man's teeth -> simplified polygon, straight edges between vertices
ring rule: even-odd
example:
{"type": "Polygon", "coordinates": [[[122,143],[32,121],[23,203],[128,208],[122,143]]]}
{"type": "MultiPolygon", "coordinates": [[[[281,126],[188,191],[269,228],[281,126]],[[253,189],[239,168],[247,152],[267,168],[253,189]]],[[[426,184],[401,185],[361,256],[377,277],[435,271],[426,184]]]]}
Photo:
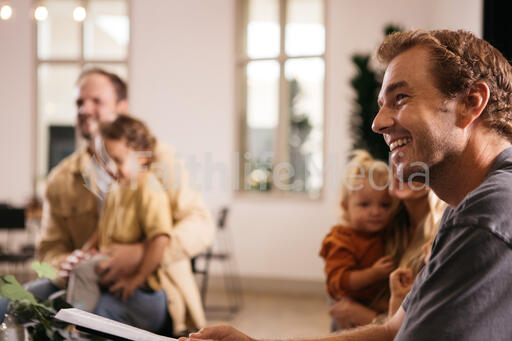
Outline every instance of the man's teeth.
{"type": "Polygon", "coordinates": [[[409,143],[411,140],[411,138],[401,138],[391,143],[390,146],[389,145],[391,151],[392,151],[396,148],[404,145],[409,143]]]}

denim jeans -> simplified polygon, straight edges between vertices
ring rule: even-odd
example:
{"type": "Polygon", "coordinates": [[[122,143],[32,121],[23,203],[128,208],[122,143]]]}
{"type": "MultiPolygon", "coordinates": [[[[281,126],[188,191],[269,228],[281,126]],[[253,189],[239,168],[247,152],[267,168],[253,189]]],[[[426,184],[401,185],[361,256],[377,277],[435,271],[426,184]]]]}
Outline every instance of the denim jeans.
{"type": "MultiPolygon", "coordinates": [[[[135,290],[134,294],[131,298],[124,302],[108,292],[103,292],[94,311],[95,314],[143,329],[153,332],[158,332],[169,318],[168,313],[166,296],[164,291],[151,292],[140,290],[135,290]]],[[[61,290],[47,279],[40,279],[35,281],[27,283],[24,287],[33,294],[38,300],[44,300],[54,293],[61,290]]],[[[0,297],[0,322],[3,322],[9,301],[0,297]]]]}

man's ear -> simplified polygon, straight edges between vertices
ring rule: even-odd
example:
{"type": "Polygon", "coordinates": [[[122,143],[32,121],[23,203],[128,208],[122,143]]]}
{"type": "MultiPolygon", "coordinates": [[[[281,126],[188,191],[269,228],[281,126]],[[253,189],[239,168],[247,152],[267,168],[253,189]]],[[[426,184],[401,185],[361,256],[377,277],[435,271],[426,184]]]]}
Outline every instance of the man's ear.
{"type": "Polygon", "coordinates": [[[490,90],[487,84],[483,81],[476,81],[466,95],[461,104],[461,107],[459,111],[458,123],[461,128],[465,128],[477,119],[482,113],[486,107],[490,97],[490,90]]]}
{"type": "Polygon", "coordinates": [[[118,100],[116,107],[116,113],[120,113],[127,114],[128,112],[128,103],[127,99],[123,99],[119,101],[118,100]]]}

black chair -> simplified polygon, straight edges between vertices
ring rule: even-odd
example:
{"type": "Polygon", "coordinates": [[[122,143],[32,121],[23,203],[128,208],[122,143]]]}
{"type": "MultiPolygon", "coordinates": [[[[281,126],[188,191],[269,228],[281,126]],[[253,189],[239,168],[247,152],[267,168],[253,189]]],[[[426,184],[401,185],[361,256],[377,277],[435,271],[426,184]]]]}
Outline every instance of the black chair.
{"type": "Polygon", "coordinates": [[[224,311],[230,313],[236,313],[241,309],[243,300],[242,297],[242,290],[237,267],[231,251],[231,241],[226,231],[227,225],[227,219],[229,211],[228,207],[222,207],[219,211],[217,218],[217,229],[216,233],[217,239],[217,248],[211,247],[191,260],[193,273],[200,277],[200,289],[203,306],[206,311],[224,311]],[[222,274],[225,292],[228,300],[228,304],[221,306],[213,306],[207,305],[207,298],[209,279],[209,272],[211,261],[218,261],[222,262],[223,268],[222,274]]]}
{"type": "Polygon", "coordinates": [[[28,231],[26,229],[25,208],[14,207],[0,202],[0,228],[2,237],[0,241],[0,273],[8,273],[14,275],[19,281],[23,282],[30,279],[30,272],[26,271],[26,267],[31,259],[33,259],[35,254],[35,246],[30,244],[25,245],[19,250],[11,250],[10,245],[12,248],[13,235],[16,235],[20,233],[24,234],[28,231]]]}
{"type": "Polygon", "coordinates": [[[0,229],[25,229],[25,209],[12,207],[6,204],[1,203],[0,206],[0,229]]]}

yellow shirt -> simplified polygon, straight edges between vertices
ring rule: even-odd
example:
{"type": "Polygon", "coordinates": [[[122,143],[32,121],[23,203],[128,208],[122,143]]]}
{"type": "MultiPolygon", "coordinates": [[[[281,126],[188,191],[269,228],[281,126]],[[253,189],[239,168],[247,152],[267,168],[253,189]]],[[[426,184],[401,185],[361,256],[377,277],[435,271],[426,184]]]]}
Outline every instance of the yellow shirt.
{"type": "MultiPolygon", "coordinates": [[[[171,236],[171,217],[168,198],[165,191],[154,175],[148,172],[139,173],[138,184],[121,185],[115,182],[112,183],[106,197],[98,228],[98,244],[100,251],[116,243],[123,244],[130,244],[150,240],[160,235],[171,236]]],[[[160,290],[161,288],[156,270],[147,280],[148,285],[154,290],[160,290]]]]}
{"type": "Polygon", "coordinates": [[[171,225],[172,225],[168,199],[164,189],[153,174],[145,172],[141,175],[137,185],[121,185],[117,183],[113,182],[106,197],[102,215],[99,222],[99,246],[100,250],[109,246],[115,243],[128,244],[136,243],[152,239],[160,234],[171,236],[171,225]]]}

